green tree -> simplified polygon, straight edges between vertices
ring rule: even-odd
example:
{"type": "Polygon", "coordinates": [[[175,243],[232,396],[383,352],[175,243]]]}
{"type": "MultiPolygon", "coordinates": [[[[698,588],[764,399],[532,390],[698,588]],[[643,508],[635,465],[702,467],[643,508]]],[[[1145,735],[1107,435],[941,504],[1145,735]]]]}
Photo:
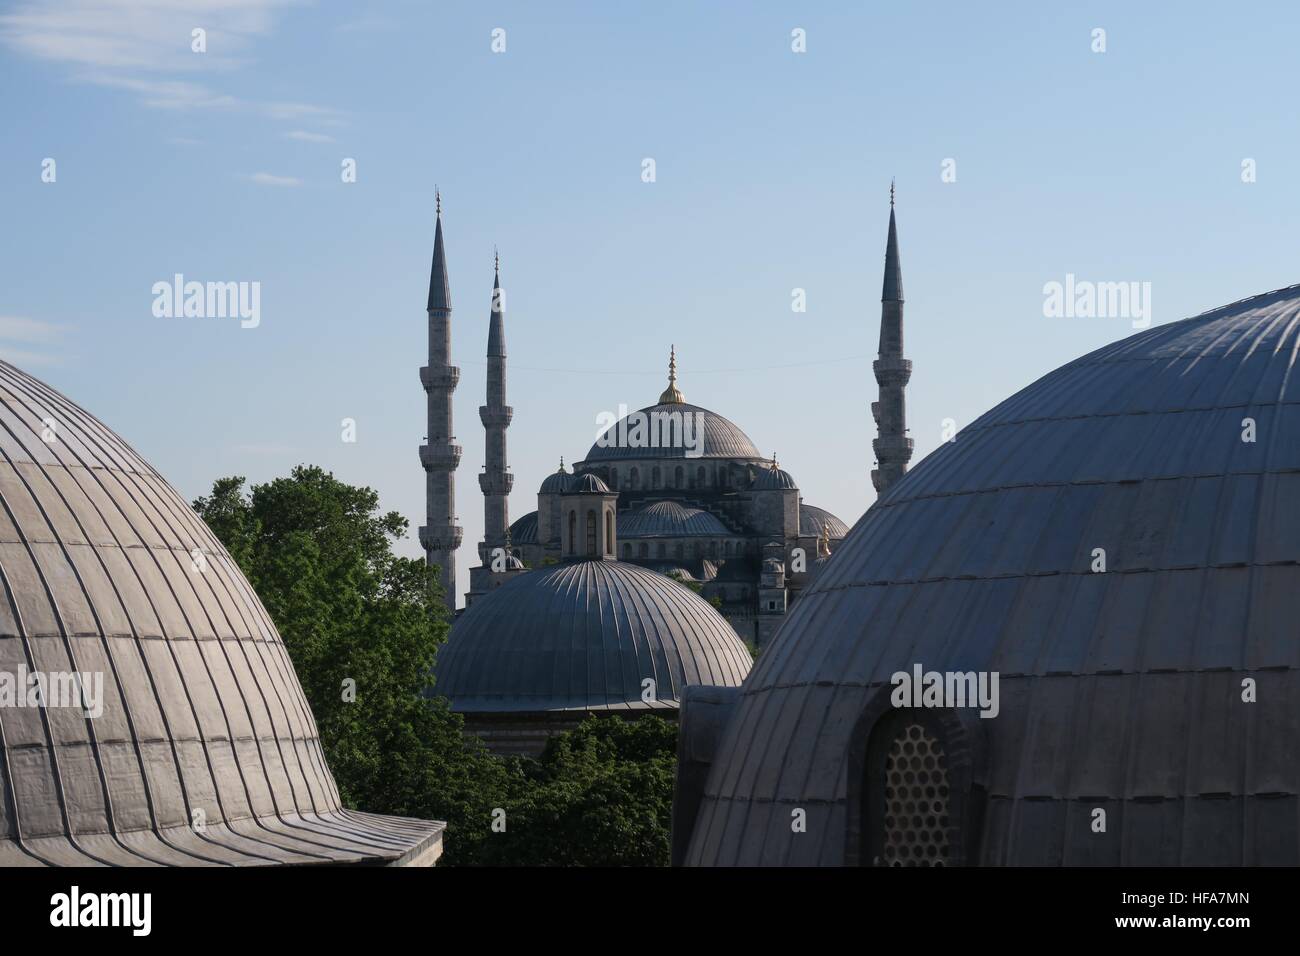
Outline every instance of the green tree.
{"type": "Polygon", "coordinates": [[[381,513],[376,492],[343,483],[317,467],[299,466],[288,476],[245,490],[243,477],[216,480],[211,494],[193,505],[238,562],[278,627],[315,717],[325,754],[346,805],[367,811],[448,820],[447,858],[472,859],[476,843],[488,834],[488,809],[503,802],[517,771],[464,737],[462,719],[450,711],[445,700],[423,695],[448,627],[435,571],[421,561],[394,556],[391,546],[407,532],[407,522],[396,512],[381,513]]]}
{"type": "Polygon", "coordinates": [[[588,716],[576,730],[551,738],[539,760],[520,763],[524,776],[505,805],[507,829],[481,842],[479,862],[491,865],[665,866],[669,863],[672,790],[676,753],[676,725],[653,715],[629,721],[615,716],[588,716]]]}
{"type": "Polygon", "coordinates": [[[244,571],[277,626],[316,719],[326,757],[346,806],[360,810],[448,821],[443,864],[534,865],[667,865],[676,726],[657,717],[588,719],[574,732],[553,738],[539,760],[495,756],[464,734],[463,720],[442,699],[426,696],[448,625],[436,573],[421,560],[397,557],[391,547],[407,533],[407,522],[395,512],[382,513],[374,490],[350,486],[317,467],[299,466],[289,476],[246,489],[243,477],[222,478],[194,506],[244,571]],[[506,832],[493,831],[493,810],[506,811],[506,832]]]}

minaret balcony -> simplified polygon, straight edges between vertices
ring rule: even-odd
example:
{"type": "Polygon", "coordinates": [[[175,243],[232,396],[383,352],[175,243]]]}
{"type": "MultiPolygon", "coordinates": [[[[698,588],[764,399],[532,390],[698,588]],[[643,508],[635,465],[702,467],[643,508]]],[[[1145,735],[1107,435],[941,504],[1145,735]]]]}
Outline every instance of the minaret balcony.
{"type": "Polygon", "coordinates": [[[458,385],[460,374],[460,368],[453,366],[448,366],[431,368],[427,366],[420,368],[420,379],[425,391],[440,390],[453,390],[458,385]]]}
{"type": "Polygon", "coordinates": [[[463,539],[463,528],[452,523],[438,527],[421,526],[418,530],[418,537],[422,547],[426,551],[453,551],[459,548],[463,539]]]}
{"type": "Polygon", "coordinates": [[[480,406],[479,411],[481,421],[485,428],[500,427],[509,427],[513,416],[513,408],[509,406],[500,406],[496,407],[486,406],[480,406]]]}
{"type": "Polygon", "coordinates": [[[513,487],[514,478],[513,474],[508,472],[496,473],[485,473],[478,475],[479,486],[484,495],[509,495],[513,487]]]}
{"type": "Polygon", "coordinates": [[[419,455],[421,463],[426,471],[450,471],[457,468],[461,458],[462,452],[461,446],[450,443],[431,445],[426,444],[419,447],[419,455]]]}
{"type": "Polygon", "coordinates": [[[873,361],[873,369],[877,383],[881,386],[905,386],[910,379],[912,371],[912,361],[904,359],[886,358],[873,361]]]}
{"type": "Polygon", "coordinates": [[[906,437],[895,437],[887,436],[873,439],[872,446],[878,460],[884,462],[901,460],[905,462],[910,459],[914,448],[914,440],[906,437]]]}

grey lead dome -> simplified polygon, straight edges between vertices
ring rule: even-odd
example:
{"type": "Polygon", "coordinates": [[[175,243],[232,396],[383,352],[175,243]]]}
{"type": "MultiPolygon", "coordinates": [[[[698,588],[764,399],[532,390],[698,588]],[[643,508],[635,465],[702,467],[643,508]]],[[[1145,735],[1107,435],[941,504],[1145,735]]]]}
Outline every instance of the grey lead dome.
{"type": "Polygon", "coordinates": [[[438,660],[434,693],[449,697],[455,710],[463,712],[622,711],[676,708],[686,684],[739,685],[750,667],[750,655],[725,619],[690,589],[664,576],[635,565],[612,561],[584,560],[542,568],[514,578],[473,603],[456,622],[438,660]],[[654,701],[647,703],[642,699],[644,678],[655,680],[654,701]]]}
{"type": "Polygon", "coordinates": [[[343,809],[309,709],[283,644],[258,597],[226,551],[181,497],[115,433],[62,395],[5,362],[0,366],[0,673],[102,674],[102,715],[88,718],[80,707],[0,706],[0,865],[236,865],[429,862],[440,849],[442,824],[357,813],[343,809]]]}
{"type": "Polygon", "coordinates": [[[996,406],[905,476],[857,523],[754,667],[719,743],[685,857],[696,865],[889,863],[907,843],[940,840],[950,863],[1042,865],[1298,865],[1300,858],[1300,287],[1291,287],[1134,335],[1071,362],[996,406]],[[895,710],[888,701],[892,673],[925,670],[1000,673],[1000,711],[988,720],[971,708],[895,710]],[[917,782],[895,779],[904,761],[923,760],[940,814],[895,813],[917,782]],[[792,832],[792,811],[806,811],[806,832],[792,832]],[[1105,550],[1105,573],[1093,572],[1097,548],[1105,550]],[[1093,829],[1097,809],[1106,812],[1104,833],[1093,829]]]}

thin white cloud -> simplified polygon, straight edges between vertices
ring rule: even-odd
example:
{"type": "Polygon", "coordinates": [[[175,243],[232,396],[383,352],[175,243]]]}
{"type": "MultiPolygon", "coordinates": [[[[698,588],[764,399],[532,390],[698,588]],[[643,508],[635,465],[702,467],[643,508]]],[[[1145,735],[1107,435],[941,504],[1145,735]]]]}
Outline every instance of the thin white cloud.
{"type": "Polygon", "coordinates": [[[251,175],[249,179],[253,182],[261,185],[295,187],[301,185],[302,181],[298,178],[294,177],[280,176],[264,172],[258,172],[251,175]]]}
{"type": "Polygon", "coordinates": [[[0,358],[19,368],[25,369],[36,367],[59,367],[65,364],[63,357],[48,353],[16,348],[0,343],[0,358]]]}
{"type": "Polygon", "coordinates": [[[323,134],[300,130],[294,130],[286,133],[285,138],[302,142],[319,143],[332,143],[337,142],[333,137],[323,134]]]}
{"type": "Polygon", "coordinates": [[[52,367],[64,364],[63,356],[40,348],[59,347],[65,331],[63,326],[46,321],[16,316],[0,316],[0,358],[20,367],[52,367]]]}
{"type": "Polygon", "coordinates": [[[338,110],[312,104],[288,102],[259,102],[240,99],[212,86],[219,73],[247,63],[253,43],[271,33],[278,14],[302,0],[25,0],[0,16],[0,43],[25,55],[70,67],[72,79],[133,92],[146,107],[169,110],[241,110],[277,120],[312,118],[327,124],[339,124],[338,110]],[[198,27],[206,31],[206,52],[192,51],[192,32],[198,27]]]}
{"type": "Polygon", "coordinates": [[[47,344],[59,340],[64,332],[64,328],[57,324],[31,318],[14,316],[0,316],[0,340],[9,340],[27,343],[47,344]]]}

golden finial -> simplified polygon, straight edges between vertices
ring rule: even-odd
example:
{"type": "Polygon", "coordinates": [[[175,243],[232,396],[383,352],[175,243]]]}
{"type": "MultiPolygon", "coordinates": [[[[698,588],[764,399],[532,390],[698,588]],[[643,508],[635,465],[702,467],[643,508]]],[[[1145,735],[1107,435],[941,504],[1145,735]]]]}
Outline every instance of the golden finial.
{"type": "Polygon", "coordinates": [[[435,184],[435,192],[436,214],[438,216],[440,216],[441,212],[440,192],[435,184]]]}
{"type": "Polygon", "coordinates": [[[684,397],[676,385],[677,377],[676,373],[675,344],[670,349],[669,378],[667,389],[662,393],[659,399],[659,404],[684,404],[684,397]]]}
{"type": "Polygon", "coordinates": [[[771,464],[771,469],[775,471],[779,469],[776,452],[774,452],[772,457],[771,464]]]}
{"type": "Polygon", "coordinates": [[[499,252],[497,247],[494,243],[494,270],[499,273],[499,252]]]}
{"type": "Polygon", "coordinates": [[[892,209],[895,204],[895,182],[893,178],[891,178],[890,195],[890,203],[892,209]]]}
{"type": "Polygon", "coordinates": [[[562,455],[560,457],[559,466],[557,474],[565,474],[565,468],[562,455]]]}

